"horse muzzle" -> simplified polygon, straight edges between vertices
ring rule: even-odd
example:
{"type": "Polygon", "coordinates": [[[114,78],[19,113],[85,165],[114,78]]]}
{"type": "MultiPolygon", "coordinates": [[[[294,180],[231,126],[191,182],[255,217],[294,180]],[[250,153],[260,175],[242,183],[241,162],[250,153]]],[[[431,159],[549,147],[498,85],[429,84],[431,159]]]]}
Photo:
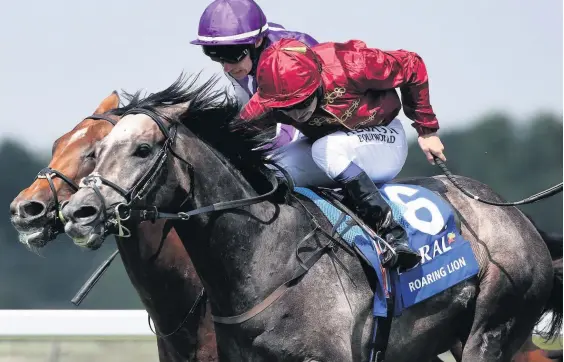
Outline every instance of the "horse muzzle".
{"type": "Polygon", "coordinates": [[[47,206],[44,202],[33,200],[14,200],[10,206],[11,218],[11,223],[19,234],[19,241],[29,246],[39,247],[43,247],[50,241],[56,238],[57,235],[63,232],[62,224],[57,218],[55,209],[47,206]]]}

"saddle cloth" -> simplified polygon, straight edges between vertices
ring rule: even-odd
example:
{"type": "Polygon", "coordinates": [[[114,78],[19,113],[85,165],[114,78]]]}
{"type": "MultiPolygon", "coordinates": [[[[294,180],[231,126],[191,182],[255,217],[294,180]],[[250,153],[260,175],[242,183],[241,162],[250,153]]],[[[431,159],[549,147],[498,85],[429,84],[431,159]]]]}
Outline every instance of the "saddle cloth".
{"type": "Polygon", "coordinates": [[[394,296],[394,315],[399,315],[403,310],[423,301],[479,273],[479,267],[469,242],[464,239],[457,224],[455,211],[447,201],[427,188],[417,185],[390,183],[379,186],[379,190],[392,209],[394,219],[406,230],[411,248],[419,252],[422,258],[421,263],[411,269],[400,273],[396,270],[385,271],[380,262],[381,244],[372,238],[345,213],[310,188],[296,187],[295,192],[308,198],[316,205],[332,224],[336,233],[351,246],[355,244],[374,270],[378,280],[374,296],[373,313],[374,317],[386,317],[389,313],[387,299],[392,292],[394,296]]]}

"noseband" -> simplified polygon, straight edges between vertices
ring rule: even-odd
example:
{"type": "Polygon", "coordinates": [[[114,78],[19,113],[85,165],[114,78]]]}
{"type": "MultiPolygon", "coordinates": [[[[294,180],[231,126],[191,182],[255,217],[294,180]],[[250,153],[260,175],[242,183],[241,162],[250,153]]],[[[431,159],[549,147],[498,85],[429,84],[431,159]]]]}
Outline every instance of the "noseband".
{"type": "MultiPolygon", "coordinates": [[[[55,207],[56,211],[55,216],[55,221],[60,220],[64,225],[64,220],[60,211],[64,205],[64,203],[60,203],[58,198],[58,194],[53,181],[53,178],[57,177],[64,181],[75,192],[79,190],[79,186],[70,178],[65,175],[61,172],[57,170],[50,167],[46,167],[39,171],[35,179],[46,179],[48,183],[54,198],[55,207]]],[[[95,114],[83,119],[103,120],[108,122],[115,126],[117,122],[102,114],[95,114]]]]}

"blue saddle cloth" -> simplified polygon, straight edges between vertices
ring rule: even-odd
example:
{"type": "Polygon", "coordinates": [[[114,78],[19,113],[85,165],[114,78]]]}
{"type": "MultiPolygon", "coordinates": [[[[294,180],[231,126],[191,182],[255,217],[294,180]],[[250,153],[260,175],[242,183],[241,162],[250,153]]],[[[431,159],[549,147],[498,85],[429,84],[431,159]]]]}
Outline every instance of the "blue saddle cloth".
{"type": "Polygon", "coordinates": [[[399,315],[405,309],[437,294],[477,274],[479,267],[469,242],[463,238],[456,224],[455,211],[445,200],[433,192],[420,185],[395,184],[384,184],[379,187],[381,194],[392,208],[394,219],[406,230],[411,248],[418,251],[422,257],[421,263],[410,270],[399,273],[395,270],[384,272],[381,266],[379,257],[380,249],[378,241],[371,238],[362,228],[355,224],[351,227],[348,222],[354,223],[348,215],[310,189],[298,187],[294,191],[312,200],[328,219],[335,229],[337,234],[351,246],[355,244],[374,269],[378,279],[374,297],[373,316],[384,317],[388,315],[387,297],[392,290],[395,295],[394,315],[399,315]]]}

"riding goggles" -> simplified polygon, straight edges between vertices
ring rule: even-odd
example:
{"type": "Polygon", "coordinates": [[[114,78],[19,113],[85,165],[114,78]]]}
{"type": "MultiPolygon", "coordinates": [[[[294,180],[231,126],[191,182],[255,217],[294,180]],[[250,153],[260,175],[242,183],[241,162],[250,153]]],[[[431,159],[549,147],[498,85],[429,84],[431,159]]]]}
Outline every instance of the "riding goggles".
{"type": "Polygon", "coordinates": [[[210,57],[212,61],[223,63],[234,64],[239,62],[245,58],[249,53],[249,45],[229,45],[227,46],[203,46],[203,51],[206,56],[210,57]]]}
{"type": "Polygon", "coordinates": [[[317,90],[317,91],[312,94],[307,98],[303,101],[289,107],[284,108],[284,110],[288,111],[295,110],[303,110],[310,106],[313,102],[320,94],[320,89],[317,90]]]}

